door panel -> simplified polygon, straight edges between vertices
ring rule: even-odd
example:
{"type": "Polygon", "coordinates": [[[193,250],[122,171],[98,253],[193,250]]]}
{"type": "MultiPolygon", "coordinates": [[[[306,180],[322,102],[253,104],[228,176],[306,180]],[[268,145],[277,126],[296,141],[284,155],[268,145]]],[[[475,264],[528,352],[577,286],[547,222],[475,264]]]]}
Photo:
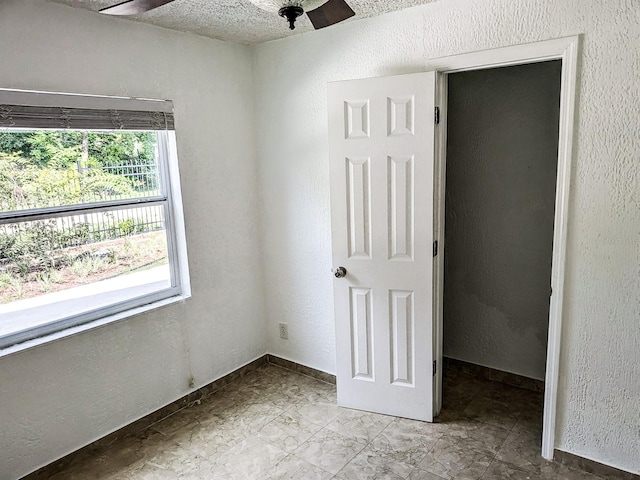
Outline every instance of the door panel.
{"type": "Polygon", "coordinates": [[[409,261],[413,260],[414,229],[413,206],[414,191],[413,176],[413,165],[414,161],[413,157],[406,158],[388,157],[389,199],[389,226],[388,230],[389,236],[389,259],[395,261],[402,260],[409,261]]]}
{"type": "Polygon", "coordinates": [[[361,158],[346,158],[347,180],[347,189],[348,207],[347,205],[348,224],[349,258],[371,258],[371,236],[370,227],[371,223],[370,196],[370,176],[369,171],[370,159],[366,157],[361,158]]]}
{"type": "Polygon", "coordinates": [[[351,329],[350,333],[352,341],[351,350],[351,357],[352,377],[358,379],[373,380],[373,338],[371,289],[365,288],[354,288],[350,287],[350,311],[351,329]]]}
{"type": "Polygon", "coordinates": [[[331,178],[332,240],[334,269],[343,265],[347,271],[346,277],[333,279],[336,328],[338,401],[341,406],[429,421],[433,419],[432,395],[433,329],[433,210],[435,71],[418,74],[330,83],[329,88],[329,119],[331,178]]]}

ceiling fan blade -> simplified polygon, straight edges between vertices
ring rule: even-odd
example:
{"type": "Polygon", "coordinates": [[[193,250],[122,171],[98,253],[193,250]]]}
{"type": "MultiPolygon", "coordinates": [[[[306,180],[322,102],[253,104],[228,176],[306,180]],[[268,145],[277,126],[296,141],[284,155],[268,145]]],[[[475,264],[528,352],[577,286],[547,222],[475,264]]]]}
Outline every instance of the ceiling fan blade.
{"type": "Polygon", "coordinates": [[[307,14],[311,22],[316,30],[341,22],[355,15],[355,13],[347,3],[343,0],[330,0],[318,8],[307,12],[307,14]]]}
{"type": "Polygon", "coordinates": [[[116,15],[134,15],[143,13],[173,1],[175,0],[128,0],[110,7],[104,8],[98,11],[103,14],[116,15]]]}

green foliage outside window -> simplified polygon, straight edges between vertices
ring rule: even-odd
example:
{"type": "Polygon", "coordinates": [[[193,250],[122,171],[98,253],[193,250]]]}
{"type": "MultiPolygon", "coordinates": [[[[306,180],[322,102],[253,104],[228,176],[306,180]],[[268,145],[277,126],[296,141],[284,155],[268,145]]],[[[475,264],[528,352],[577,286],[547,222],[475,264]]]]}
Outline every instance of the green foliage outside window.
{"type": "MultiPolygon", "coordinates": [[[[40,130],[26,132],[0,131],[0,211],[11,211],[135,197],[147,194],[158,187],[155,162],[155,134],[151,132],[97,132],[40,130]]],[[[143,223],[137,219],[127,219],[114,224],[94,225],[80,222],[64,228],[54,220],[36,221],[0,229],[0,273],[7,269],[23,277],[35,270],[42,271],[62,266],[70,261],[60,251],[66,248],[113,238],[117,238],[162,228],[160,223],[143,223]]]]}
{"type": "Polygon", "coordinates": [[[57,130],[41,130],[28,132],[12,131],[0,131],[0,152],[7,153],[18,153],[40,167],[48,166],[57,167],[75,165],[77,159],[81,156],[84,140],[89,157],[94,159],[100,166],[107,167],[125,166],[133,163],[149,165],[154,165],[154,156],[155,134],[151,132],[92,132],[57,130]]]}
{"type": "Polygon", "coordinates": [[[0,210],[7,211],[58,205],[82,203],[86,201],[98,201],[116,198],[136,196],[136,191],[132,181],[124,177],[113,174],[98,168],[88,168],[80,173],[76,167],[71,165],[64,167],[39,166],[27,158],[14,154],[0,153],[0,210]]]}

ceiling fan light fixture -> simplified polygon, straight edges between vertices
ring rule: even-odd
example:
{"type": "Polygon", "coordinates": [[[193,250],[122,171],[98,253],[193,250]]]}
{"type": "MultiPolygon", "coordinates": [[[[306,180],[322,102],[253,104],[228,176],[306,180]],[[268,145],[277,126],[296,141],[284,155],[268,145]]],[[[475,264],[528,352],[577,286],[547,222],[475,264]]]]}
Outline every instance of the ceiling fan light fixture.
{"type": "Polygon", "coordinates": [[[286,18],[289,23],[289,27],[291,30],[295,29],[295,22],[297,18],[304,14],[304,10],[302,7],[296,6],[287,6],[279,9],[278,13],[282,17],[286,18]]]}
{"type": "Polygon", "coordinates": [[[263,10],[271,12],[279,12],[282,8],[291,7],[301,7],[305,12],[317,8],[327,2],[329,0],[248,0],[254,5],[263,10]]]}
{"type": "MultiPolygon", "coordinates": [[[[286,18],[291,30],[295,29],[295,22],[305,11],[315,30],[330,26],[343,21],[355,15],[355,11],[348,5],[346,0],[248,0],[260,9],[271,12],[278,12],[280,16],[286,18]]],[[[111,6],[100,9],[99,12],[103,14],[125,16],[142,14],[166,4],[173,2],[175,0],[124,0],[111,6]]]]}
{"type": "Polygon", "coordinates": [[[315,9],[325,4],[329,0],[248,0],[262,10],[273,12],[278,12],[278,14],[288,20],[290,29],[295,29],[295,20],[304,13],[315,9]]]}

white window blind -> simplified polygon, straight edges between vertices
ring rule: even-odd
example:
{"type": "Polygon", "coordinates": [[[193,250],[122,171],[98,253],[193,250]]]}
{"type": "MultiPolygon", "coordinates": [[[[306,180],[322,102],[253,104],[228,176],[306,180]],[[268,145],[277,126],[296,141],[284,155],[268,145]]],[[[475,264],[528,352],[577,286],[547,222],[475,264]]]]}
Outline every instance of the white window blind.
{"type": "Polygon", "coordinates": [[[85,96],[9,90],[0,90],[0,128],[80,129],[105,130],[174,130],[173,102],[165,101],[108,97],[85,96]]]}

